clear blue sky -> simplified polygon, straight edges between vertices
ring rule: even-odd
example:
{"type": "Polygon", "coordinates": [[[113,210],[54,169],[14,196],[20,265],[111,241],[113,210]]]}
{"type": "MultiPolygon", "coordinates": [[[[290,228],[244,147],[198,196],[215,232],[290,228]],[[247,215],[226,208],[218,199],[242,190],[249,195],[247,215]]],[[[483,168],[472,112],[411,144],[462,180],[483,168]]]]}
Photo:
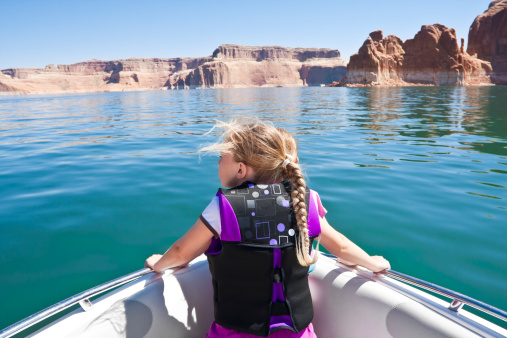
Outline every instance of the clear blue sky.
{"type": "Polygon", "coordinates": [[[371,31],[381,29],[385,36],[393,34],[405,40],[414,36],[423,24],[440,23],[456,29],[458,37],[467,40],[469,28],[476,16],[484,12],[491,0],[442,0],[408,1],[380,0],[290,1],[280,0],[234,1],[108,0],[0,0],[0,69],[15,67],[43,67],[48,64],[67,64],[94,59],[110,60],[133,57],[186,57],[209,56],[220,44],[231,43],[245,45],[275,45],[291,47],[314,47],[338,49],[346,60],[356,52],[371,31]]]}

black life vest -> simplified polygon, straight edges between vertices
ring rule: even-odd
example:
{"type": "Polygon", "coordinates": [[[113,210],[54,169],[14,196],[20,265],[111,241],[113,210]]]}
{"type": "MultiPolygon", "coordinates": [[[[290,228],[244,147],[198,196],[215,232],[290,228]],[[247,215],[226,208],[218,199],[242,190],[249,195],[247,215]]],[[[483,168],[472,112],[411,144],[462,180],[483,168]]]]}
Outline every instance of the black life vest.
{"type": "MultiPolygon", "coordinates": [[[[295,240],[299,235],[294,214],[290,202],[291,185],[287,182],[267,185],[247,183],[232,189],[219,189],[218,193],[222,228],[219,240],[214,239],[207,254],[214,290],[214,311],[216,323],[227,328],[260,336],[267,336],[275,330],[283,328],[298,332],[305,329],[313,320],[313,307],[308,281],[309,267],[301,266],[296,257],[295,240]],[[289,325],[280,325],[281,321],[289,325]]],[[[306,194],[307,212],[318,213],[314,208],[309,208],[310,193],[306,194]]],[[[317,234],[314,230],[310,242],[320,234],[320,223],[317,234]]],[[[315,215],[309,215],[309,219],[315,220],[315,215]]]]}

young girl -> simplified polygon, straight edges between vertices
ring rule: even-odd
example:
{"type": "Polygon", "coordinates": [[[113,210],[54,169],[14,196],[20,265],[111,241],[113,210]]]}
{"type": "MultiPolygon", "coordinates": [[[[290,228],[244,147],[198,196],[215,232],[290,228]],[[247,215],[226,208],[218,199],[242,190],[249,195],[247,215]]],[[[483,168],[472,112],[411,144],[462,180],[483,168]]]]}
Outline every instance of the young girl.
{"type": "Polygon", "coordinates": [[[232,121],[228,122],[219,122],[216,127],[223,129],[222,141],[201,150],[220,152],[219,175],[222,186],[230,189],[220,189],[216,195],[191,229],[170,247],[164,255],[153,255],[146,260],[145,266],[158,272],[171,267],[183,266],[201,254],[206,253],[213,282],[215,321],[205,337],[316,337],[311,323],[313,316],[312,302],[308,282],[309,265],[315,262],[318,257],[312,249],[313,240],[320,238],[320,243],[347,264],[357,264],[378,273],[390,268],[389,262],[380,256],[370,256],[344,236],[331,227],[325,217],[326,212],[317,193],[307,188],[299,162],[296,141],[287,131],[257,120],[232,121]]]}

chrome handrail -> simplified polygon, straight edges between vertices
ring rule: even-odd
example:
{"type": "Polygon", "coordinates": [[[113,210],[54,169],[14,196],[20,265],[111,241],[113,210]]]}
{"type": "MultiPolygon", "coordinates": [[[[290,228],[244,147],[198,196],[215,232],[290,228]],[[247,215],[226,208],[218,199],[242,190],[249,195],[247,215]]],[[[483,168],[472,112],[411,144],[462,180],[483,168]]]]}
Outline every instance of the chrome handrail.
{"type": "Polygon", "coordinates": [[[388,270],[384,275],[419,287],[449,298],[454,299],[449,306],[449,309],[456,312],[465,304],[502,320],[507,321],[507,312],[473,298],[435,284],[392,270],[388,270]]]}
{"type": "Polygon", "coordinates": [[[78,303],[86,311],[90,310],[93,306],[89,300],[92,297],[124,284],[132,281],[153,272],[150,268],[144,268],[102,284],[89,289],[57,303],[22,320],[0,331],[0,338],[6,338],[18,333],[47,318],[64,310],[78,303]]]}
{"type": "MultiPolygon", "coordinates": [[[[433,292],[452,299],[452,301],[449,306],[449,309],[457,313],[462,307],[465,304],[502,320],[507,321],[507,312],[485,303],[470,297],[446,288],[399,272],[392,270],[388,270],[381,275],[384,275],[401,281],[433,292]]],[[[321,252],[319,253],[327,257],[336,259],[337,257],[331,254],[321,252]]]]}

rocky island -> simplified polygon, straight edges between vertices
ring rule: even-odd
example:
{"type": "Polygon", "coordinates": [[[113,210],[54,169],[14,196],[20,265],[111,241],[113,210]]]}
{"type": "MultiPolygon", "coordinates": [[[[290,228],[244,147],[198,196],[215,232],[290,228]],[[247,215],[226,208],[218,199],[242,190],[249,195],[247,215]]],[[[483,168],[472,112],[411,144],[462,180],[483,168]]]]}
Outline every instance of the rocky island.
{"type": "Polygon", "coordinates": [[[492,70],[490,63],[469,55],[464,49],[464,40],[461,41],[461,47],[458,46],[455,30],[439,24],[423,25],[421,29],[413,39],[409,39],[404,42],[396,36],[390,35],[384,38],[382,31],[373,31],[357,53],[351,56],[347,69],[347,76],[333,85],[346,86],[362,85],[385,86],[432,85],[452,85],[489,84],[492,70]]]}
{"type": "Polygon", "coordinates": [[[260,47],[233,45],[220,45],[210,57],[188,58],[135,58],[110,61],[94,60],[68,65],[49,65],[44,68],[26,68],[6,69],[0,70],[0,92],[12,94],[121,91],[199,88],[217,88],[297,86],[328,84],[339,80],[345,76],[347,61],[340,57],[339,50],[311,48],[291,48],[274,46],[260,47]]]}
{"type": "Polygon", "coordinates": [[[346,78],[329,86],[400,86],[423,85],[478,85],[507,84],[507,0],[494,0],[486,11],[475,19],[469,31],[467,51],[465,50],[463,38],[458,45],[455,29],[439,24],[423,25],[413,39],[408,39],[404,42],[395,35],[390,35],[384,38],[381,30],[372,32],[356,54],[352,55],[348,64],[346,78]]]}

